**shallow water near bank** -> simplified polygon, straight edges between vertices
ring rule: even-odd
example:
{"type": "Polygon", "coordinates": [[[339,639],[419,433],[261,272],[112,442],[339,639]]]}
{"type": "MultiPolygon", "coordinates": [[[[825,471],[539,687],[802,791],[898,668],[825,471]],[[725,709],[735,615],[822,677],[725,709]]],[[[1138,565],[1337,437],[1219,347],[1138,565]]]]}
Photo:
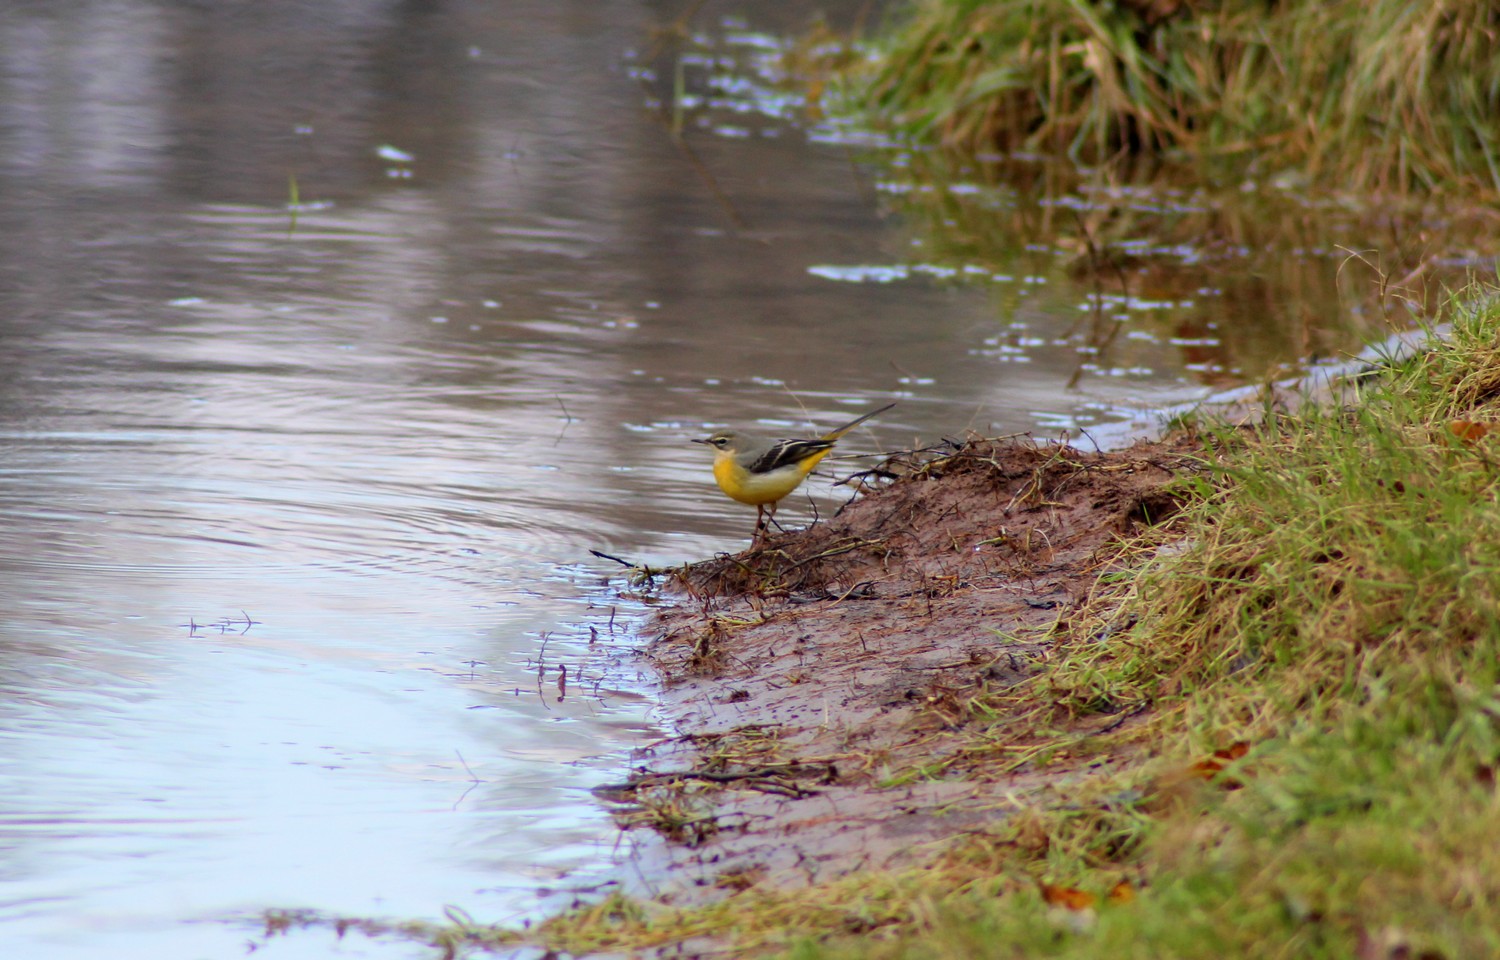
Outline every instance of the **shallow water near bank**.
{"type": "MultiPolygon", "coordinates": [[[[438,919],[451,903],[488,922],[531,915],[629,871],[631,852],[588,789],[626,769],[631,748],[665,735],[651,712],[652,683],[629,656],[637,607],[592,549],[662,566],[743,546],[754,517],[715,492],[693,438],[727,422],[783,433],[830,424],[895,398],[901,404],[843,442],[851,453],[904,446],[962,432],[1105,430],[1297,358],[1297,336],[1218,334],[1222,285],[1108,297],[1039,232],[1003,248],[945,247],[906,196],[900,165],[874,167],[868,135],[814,116],[773,75],[782,32],[806,25],[810,7],[740,8],[680,45],[651,53],[658,6],[457,3],[419,8],[370,0],[329,6],[268,2],[244,13],[177,3],[19,4],[0,14],[0,786],[0,944],[16,957],[240,956],[263,908],[438,919]],[[1106,344],[1089,331],[1098,302],[1127,317],[1106,344]],[[684,61],[687,98],[672,98],[671,56],[684,61]],[[675,101],[686,139],[669,135],[675,101]]],[[[1336,320],[1317,334],[1329,350],[1358,341],[1323,258],[1319,284],[1261,300],[1336,320]]],[[[842,495],[820,479],[782,509],[793,523],[835,506],[842,495]]],[[[326,956],[329,940],[310,933],[260,943],[265,957],[326,956]]],[[[945,184],[941,196],[1005,205],[1007,192],[977,176],[945,184]]],[[[406,957],[410,947],[351,939],[341,954],[406,957]]],[[[968,207],[935,213],[937,227],[962,228],[968,207]]]]}

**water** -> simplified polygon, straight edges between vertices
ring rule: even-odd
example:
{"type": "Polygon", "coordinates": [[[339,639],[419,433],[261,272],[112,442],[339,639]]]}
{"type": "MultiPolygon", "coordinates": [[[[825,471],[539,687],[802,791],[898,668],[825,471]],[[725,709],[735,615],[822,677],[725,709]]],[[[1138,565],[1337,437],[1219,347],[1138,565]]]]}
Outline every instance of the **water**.
{"type": "MultiPolygon", "coordinates": [[[[637,610],[604,583],[614,569],[589,549],[664,565],[744,545],[754,516],[713,491],[696,437],[725,422],[788,431],[839,421],[894,397],[902,403],[845,444],[866,451],[963,432],[1103,428],[1295,359],[1305,344],[1273,325],[1231,328],[1239,297],[1200,278],[1114,298],[1071,278],[1063,250],[1040,235],[1012,238],[1003,257],[963,245],[966,208],[900,206],[912,185],[865,164],[867,137],[805,115],[800,95],[773,82],[777,31],[806,25],[810,6],[742,3],[704,33],[648,58],[652,29],[677,11],[635,2],[218,3],[10,3],[0,15],[0,944],[5,957],[217,958],[242,955],[262,908],[436,919],[452,903],[487,921],[522,916],[605,880],[629,852],[587,789],[623,774],[631,746],[665,734],[650,712],[651,684],[628,654],[637,610]],[[685,148],[668,136],[671,54],[686,58],[685,148]],[[1104,346],[1079,321],[1101,297],[1130,329],[1104,346]]],[[[409,945],[303,934],[265,944],[263,957],[411,956],[409,945]]],[[[1330,258],[1292,257],[1316,278],[1290,307],[1345,319],[1330,258]]],[[[996,205],[1005,192],[977,176],[938,193],[996,205]]],[[[836,23],[864,4],[831,4],[836,23]]],[[[1328,343],[1354,342],[1337,322],[1328,343]]]]}

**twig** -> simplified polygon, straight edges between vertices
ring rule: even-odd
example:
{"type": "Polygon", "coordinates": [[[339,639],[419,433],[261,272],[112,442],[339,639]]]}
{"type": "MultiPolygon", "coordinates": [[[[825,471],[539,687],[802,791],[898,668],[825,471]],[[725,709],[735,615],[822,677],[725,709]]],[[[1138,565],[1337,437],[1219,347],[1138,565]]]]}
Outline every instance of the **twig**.
{"type": "MultiPolygon", "coordinates": [[[[613,561],[622,565],[630,569],[635,569],[637,565],[615,556],[590,548],[589,552],[597,557],[613,561]]],[[[611,630],[613,630],[614,614],[614,608],[611,608],[611,619],[610,617],[611,630]]]]}
{"type": "MultiPolygon", "coordinates": [[[[769,781],[777,788],[774,792],[800,797],[819,795],[820,791],[779,783],[776,778],[804,770],[810,775],[826,775],[826,772],[805,764],[784,764],[747,771],[731,773],[720,773],[705,771],[649,772],[629,779],[621,783],[604,785],[594,788],[595,793],[614,794],[631,793],[644,787],[663,786],[690,780],[722,784],[734,783],[744,781],[769,781]]],[[[752,785],[755,789],[761,789],[759,785],[752,785]]]]}

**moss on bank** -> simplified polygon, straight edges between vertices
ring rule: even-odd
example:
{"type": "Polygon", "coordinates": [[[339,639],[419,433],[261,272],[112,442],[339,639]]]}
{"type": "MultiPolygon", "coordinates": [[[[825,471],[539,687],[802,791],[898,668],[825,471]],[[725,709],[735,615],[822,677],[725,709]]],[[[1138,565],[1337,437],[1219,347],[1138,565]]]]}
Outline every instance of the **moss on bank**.
{"type": "Polygon", "coordinates": [[[1360,193],[1424,190],[1496,193],[1500,180],[1500,16],[1485,0],[1421,4],[1392,0],[1302,3],[1244,0],[1205,4],[1172,0],[918,0],[878,46],[878,62],[864,98],[869,107],[903,131],[964,152],[1033,152],[1071,157],[1089,165],[1129,157],[1229,166],[1220,169],[1252,177],[1294,172],[1314,183],[1360,193]]]}

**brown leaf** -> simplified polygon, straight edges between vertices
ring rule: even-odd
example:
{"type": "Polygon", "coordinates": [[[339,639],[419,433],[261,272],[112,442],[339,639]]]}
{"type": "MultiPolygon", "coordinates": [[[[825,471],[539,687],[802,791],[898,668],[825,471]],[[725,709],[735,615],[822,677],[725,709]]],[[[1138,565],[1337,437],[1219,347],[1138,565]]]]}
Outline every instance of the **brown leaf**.
{"type": "Polygon", "coordinates": [[[1060,886],[1044,883],[1038,884],[1042,897],[1048,905],[1061,907],[1074,911],[1082,911],[1093,908],[1097,898],[1093,894],[1077,888],[1060,886]]]}
{"type": "Polygon", "coordinates": [[[1248,754],[1250,747],[1249,743],[1242,741],[1237,741],[1226,749],[1215,752],[1215,756],[1228,761],[1238,760],[1248,754]]]}
{"type": "MultiPolygon", "coordinates": [[[[1231,763],[1245,756],[1251,747],[1246,741],[1237,741],[1226,748],[1217,750],[1209,757],[1195,762],[1190,769],[1193,774],[1205,780],[1212,780],[1231,763]]],[[[1244,784],[1233,778],[1225,778],[1221,784],[1228,789],[1238,789],[1244,784]]]]}
{"type": "Polygon", "coordinates": [[[1496,425],[1480,422],[1456,420],[1448,422],[1448,429],[1451,434],[1465,443],[1474,443],[1494,431],[1496,425]]]}

